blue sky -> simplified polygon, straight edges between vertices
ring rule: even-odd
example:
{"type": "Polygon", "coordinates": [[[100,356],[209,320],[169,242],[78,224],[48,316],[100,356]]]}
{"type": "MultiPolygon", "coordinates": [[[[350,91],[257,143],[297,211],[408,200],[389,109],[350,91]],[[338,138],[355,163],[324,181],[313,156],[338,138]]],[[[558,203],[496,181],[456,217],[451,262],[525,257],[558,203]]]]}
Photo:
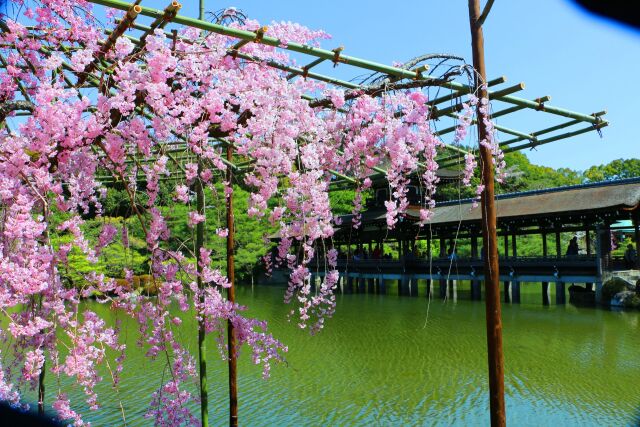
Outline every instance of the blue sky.
{"type": "MultiPolygon", "coordinates": [[[[640,67],[640,33],[585,13],[567,0],[538,0],[534,2],[497,0],[484,27],[488,78],[507,75],[507,86],[523,81],[527,88],[515,95],[531,99],[546,95],[553,97],[549,104],[584,113],[590,113],[606,109],[610,126],[604,129],[602,139],[594,132],[543,146],[526,154],[536,163],[556,167],[568,167],[582,170],[594,164],[602,164],[617,158],[640,157],[640,144],[634,128],[640,117],[639,97],[640,89],[635,83],[640,67]]],[[[228,3],[206,0],[207,10],[215,11],[228,6],[240,8],[250,17],[268,25],[272,21],[293,21],[315,29],[323,29],[334,36],[322,46],[326,48],[345,46],[344,54],[390,64],[394,61],[402,62],[425,53],[450,53],[462,56],[471,64],[471,56],[467,0],[437,1],[433,0],[384,2],[378,0],[360,1],[341,1],[329,0],[314,2],[282,0],[275,1],[233,0],[228,3]]],[[[563,121],[538,112],[528,112],[501,119],[500,124],[529,133],[563,121]]],[[[354,70],[344,66],[332,69],[327,65],[317,71],[347,79],[354,77],[354,70]]],[[[198,0],[184,0],[181,15],[197,16],[198,0]]],[[[145,6],[163,8],[168,1],[142,0],[145,6]]]]}

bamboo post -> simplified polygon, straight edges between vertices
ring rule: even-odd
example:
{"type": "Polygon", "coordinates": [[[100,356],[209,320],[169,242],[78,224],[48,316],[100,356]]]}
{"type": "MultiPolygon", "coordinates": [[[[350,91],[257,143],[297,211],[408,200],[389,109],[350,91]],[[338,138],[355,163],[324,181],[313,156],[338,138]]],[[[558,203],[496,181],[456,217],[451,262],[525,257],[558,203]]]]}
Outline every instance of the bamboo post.
{"type": "MultiPolygon", "coordinates": [[[[209,423],[208,412],[207,364],[206,361],[206,334],[204,320],[204,316],[199,317],[198,332],[199,364],[200,393],[201,426],[208,427],[209,423]]],[[[200,301],[201,307],[204,303],[204,295],[203,291],[204,285],[201,273],[202,272],[201,257],[201,249],[204,245],[204,228],[206,222],[203,221],[196,224],[196,255],[198,276],[197,281],[199,290],[201,291],[200,301]]],[[[198,163],[198,175],[195,184],[197,210],[199,215],[206,215],[205,211],[204,190],[200,174],[203,169],[203,162],[199,158],[198,163]]],[[[204,0],[200,0],[201,6],[204,0]]]]}
{"type": "Polygon", "coordinates": [[[39,375],[38,384],[38,416],[45,416],[44,402],[45,396],[45,375],[46,361],[44,361],[39,375]]]}
{"type": "MultiPolygon", "coordinates": [[[[228,346],[229,386],[229,394],[230,412],[229,425],[235,427],[238,425],[237,380],[237,350],[235,333],[232,321],[228,319],[228,346]]],[[[227,298],[232,304],[235,303],[235,280],[234,257],[234,237],[235,233],[234,226],[233,201],[233,194],[232,192],[227,196],[226,211],[226,216],[228,232],[227,239],[227,275],[230,286],[227,291],[227,298]]],[[[228,143],[226,155],[229,162],[233,161],[233,147],[228,143]]],[[[229,186],[232,186],[233,173],[232,168],[227,168],[227,181],[229,186]]]]}
{"type": "MultiPolygon", "coordinates": [[[[635,243],[636,254],[640,251],[640,214],[637,208],[633,216],[634,235],[635,243]]],[[[636,268],[640,269],[640,256],[636,255],[636,263],[636,268]]]]}
{"type": "MultiPolygon", "coordinates": [[[[201,315],[198,320],[198,346],[199,368],[201,422],[203,427],[208,426],[208,400],[207,377],[206,350],[204,317],[201,315]]],[[[197,270],[198,274],[197,279],[198,288],[201,293],[199,300],[201,307],[204,303],[204,283],[202,278],[201,251],[204,245],[204,231],[205,221],[196,224],[196,250],[197,270]]],[[[195,182],[196,201],[197,211],[199,215],[205,215],[204,191],[200,175],[202,168],[202,162],[198,160],[198,177],[195,182]]]]}
{"type": "MultiPolygon", "coordinates": [[[[482,221],[484,246],[487,254],[484,260],[486,319],[490,397],[490,413],[492,426],[506,426],[506,421],[504,395],[504,361],[502,339],[502,329],[498,253],[497,248],[496,211],[494,191],[494,175],[491,152],[487,146],[480,145],[483,191],[481,195],[482,221]]],[[[479,98],[487,98],[487,90],[482,86],[486,79],[483,32],[480,20],[481,15],[479,0],[468,0],[474,69],[478,72],[475,78],[475,87],[479,98]]],[[[479,104],[477,114],[479,124],[478,129],[480,142],[486,138],[486,127],[484,123],[484,117],[479,104]]],[[[483,19],[487,17],[484,13],[483,19]]]]}

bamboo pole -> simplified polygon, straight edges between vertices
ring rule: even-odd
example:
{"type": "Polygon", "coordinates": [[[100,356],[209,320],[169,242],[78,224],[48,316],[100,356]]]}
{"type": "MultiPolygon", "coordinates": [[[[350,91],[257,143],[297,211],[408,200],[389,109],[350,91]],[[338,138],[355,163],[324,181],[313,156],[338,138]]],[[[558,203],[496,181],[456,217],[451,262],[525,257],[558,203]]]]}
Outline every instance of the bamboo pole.
{"type": "MultiPolygon", "coordinates": [[[[208,410],[208,384],[206,354],[206,334],[204,317],[202,314],[199,318],[198,330],[199,362],[200,396],[201,422],[202,427],[208,427],[209,423],[208,410]]],[[[202,275],[203,266],[201,264],[201,250],[204,246],[204,232],[205,220],[196,224],[196,251],[198,278],[198,287],[201,293],[200,298],[200,306],[203,307],[204,303],[204,285],[202,275]]],[[[198,176],[196,180],[196,184],[197,210],[199,215],[206,215],[205,209],[204,190],[201,175],[202,170],[204,169],[202,160],[198,157],[198,176]]],[[[204,0],[200,0],[200,19],[202,19],[204,14],[204,0]]],[[[172,2],[171,6],[179,8],[179,4],[172,2]]],[[[140,40],[139,46],[144,43],[144,36],[140,40]]],[[[169,8],[166,8],[164,17],[167,15],[169,8]]],[[[155,23],[162,18],[156,18],[155,23]]]]}
{"type": "Polygon", "coordinates": [[[565,133],[544,139],[535,141],[517,146],[512,147],[508,147],[503,150],[504,153],[509,153],[509,152],[522,150],[528,148],[533,148],[542,145],[557,141],[557,140],[566,139],[571,137],[601,129],[608,126],[608,122],[603,121],[601,124],[593,126],[589,126],[570,132],[565,133]]]}
{"type": "MultiPolygon", "coordinates": [[[[228,346],[229,386],[229,426],[236,427],[238,424],[237,380],[237,346],[233,322],[228,319],[228,346]]],[[[233,191],[227,196],[226,211],[226,216],[228,233],[227,238],[227,277],[230,285],[227,291],[227,300],[233,304],[235,303],[235,278],[234,255],[234,242],[235,232],[234,228],[233,197],[233,191]]],[[[228,185],[232,187],[233,173],[232,168],[227,168],[227,179],[228,185]]],[[[227,147],[227,160],[232,163],[233,157],[233,147],[229,144],[227,147]]]]}
{"type": "MultiPolygon", "coordinates": [[[[207,377],[206,349],[204,316],[201,313],[198,319],[198,348],[199,370],[201,422],[203,427],[208,426],[208,400],[207,377]]],[[[202,273],[203,269],[201,261],[201,250],[204,246],[204,234],[205,220],[196,224],[196,249],[197,271],[198,272],[197,281],[198,288],[200,291],[199,301],[201,308],[204,304],[204,283],[202,277],[202,273]]],[[[198,161],[198,177],[195,182],[196,202],[197,211],[199,215],[205,215],[205,210],[204,191],[200,173],[203,169],[201,161],[198,161]]]]}
{"type": "MultiPolygon", "coordinates": [[[[502,340],[502,328],[497,240],[497,233],[496,226],[497,220],[494,191],[494,175],[491,150],[482,144],[480,147],[483,190],[481,197],[483,238],[486,254],[484,260],[486,320],[490,397],[490,413],[492,426],[502,427],[506,425],[506,421],[504,397],[504,360],[502,340]]],[[[482,27],[479,21],[481,14],[479,0],[469,0],[469,16],[472,44],[473,64],[476,71],[475,84],[479,98],[487,98],[487,91],[483,84],[486,79],[483,32],[482,27]]],[[[485,140],[487,134],[480,102],[477,110],[479,141],[485,140]]]]}

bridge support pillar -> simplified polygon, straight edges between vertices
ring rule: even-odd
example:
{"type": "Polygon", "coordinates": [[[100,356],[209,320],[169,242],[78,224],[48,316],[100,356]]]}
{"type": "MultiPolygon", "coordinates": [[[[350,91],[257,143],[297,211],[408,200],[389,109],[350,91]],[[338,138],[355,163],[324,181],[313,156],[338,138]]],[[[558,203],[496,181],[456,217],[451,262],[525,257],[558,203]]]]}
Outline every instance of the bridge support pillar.
{"type": "Polygon", "coordinates": [[[371,278],[367,279],[368,284],[368,288],[367,292],[370,293],[374,293],[375,291],[375,280],[374,278],[371,278]]]}
{"type": "Polygon", "coordinates": [[[471,299],[474,300],[481,300],[481,282],[478,280],[472,280],[471,283],[471,299]]]}
{"type": "Polygon", "coordinates": [[[418,296],[418,280],[416,277],[412,276],[410,280],[410,285],[409,292],[410,290],[410,295],[414,297],[418,296]]]}
{"type": "Polygon", "coordinates": [[[595,300],[597,305],[601,304],[603,302],[602,299],[602,290],[603,286],[602,282],[596,282],[595,285],[595,300]]]}
{"type": "Polygon", "coordinates": [[[518,281],[513,281],[511,285],[511,302],[514,303],[519,304],[521,303],[520,288],[520,282],[518,281]]]}
{"type": "Polygon", "coordinates": [[[506,303],[510,303],[511,301],[511,282],[509,281],[504,281],[504,302],[506,303]]]}
{"type": "Polygon", "coordinates": [[[565,282],[556,282],[556,304],[560,305],[565,304],[566,304],[565,282]]]}
{"type": "Polygon", "coordinates": [[[453,299],[454,302],[457,301],[457,280],[450,280],[449,283],[448,291],[448,296],[453,299]]]}
{"type": "Polygon", "coordinates": [[[354,278],[352,276],[348,275],[346,277],[346,286],[344,292],[349,294],[353,293],[353,282],[354,278]]]}
{"type": "Polygon", "coordinates": [[[409,295],[409,284],[410,278],[407,274],[402,274],[401,279],[398,280],[399,290],[399,295],[409,295]]]}
{"type": "Polygon", "coordinates": [[[363,277],[359,277],[357,278],[358,288],[358,293],[365,293],[365,280],[363,277]]]}
{"type": "Polygon", "coordinates": [[[442,300],[448,296],[447,287],[447,283],[446,279],[439,279],[439,295],[442,300]]]}
{"type": "Polygon", "coordinates": [[[549,282],[542,282],[542,301],[543,305],[547,306],[550,305],[550,295],[549,282]]]}
{"type": "Polygon", "coordinates": [[[379,279],[379,283],[378,292],[381,294],[386,294],[386,286],[384,277],[380,277],[379,279]]]}
{"type": "Polygon", "coordinates": [[[592,291],[593,289],[593,285],[595,284],[591,283],[585,283],[585,289],[588,291],[592,291]]]}
{"type": "Polygon", "coordinates": [[[427,298],[431,298],[432,297],[433,289],[433,283],[431,279],[426,279],[426,289],[425,293],[427,298]]]}

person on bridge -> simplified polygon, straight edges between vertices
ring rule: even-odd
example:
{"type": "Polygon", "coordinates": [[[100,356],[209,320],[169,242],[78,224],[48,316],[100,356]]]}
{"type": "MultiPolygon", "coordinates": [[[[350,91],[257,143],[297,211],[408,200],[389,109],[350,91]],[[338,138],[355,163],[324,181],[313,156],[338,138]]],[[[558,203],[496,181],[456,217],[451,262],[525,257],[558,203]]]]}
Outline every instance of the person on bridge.
{"type": "Polygon", "coordinates": [[[636,267],[637,257],[637,253],[632,243],[627,246],[627,249],[624,254],[625,267],[628,269],[632,269],[636,267]]]}
{"type": "Polygon", "coordinates": [[[568,256],[577,256],[579,253],[579,248],[577,240],[577,236],[574,236],[571,240],[567,249],[566,254],[568,256]]]}

